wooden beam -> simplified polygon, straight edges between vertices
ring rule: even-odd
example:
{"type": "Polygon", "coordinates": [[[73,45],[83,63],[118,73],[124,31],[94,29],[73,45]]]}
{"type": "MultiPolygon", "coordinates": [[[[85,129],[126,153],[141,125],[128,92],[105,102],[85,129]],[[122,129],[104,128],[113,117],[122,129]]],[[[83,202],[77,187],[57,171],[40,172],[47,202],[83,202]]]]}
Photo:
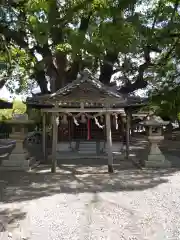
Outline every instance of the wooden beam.
{"type": "Polygon", "coordinates": [[[129,152],[130,138],[130,114],[129,110],[126,110],[126,159],[129,159],[129,152]]]}
{"type": "Polygon", "coordinates": [[[58,126],[56,121],[57,115],[58,114],[54,113],[52,115],[52,163],[51,172],[54,173],[56,172],[57,161],[56,157],[57,149],[57,134],[58,130],[57,126],[58,126]]]}
{"type": "Polygon", "coordinates": [[[64,113],[73,112],[71,113],[76,112],[98,112],[96,113],[101,112],[103,113],[108,112],[115,112],[124,113],[123,109],[121,107],[121,109],[105,108],[83,108],[85,109],[79,108],[51,108],[49,109],[43,109],[40,111],[45,112],[50,112],[55,113],[53,112],[57,113],[61,112],[64,113]]]}
{"type": "MultiPolygon", "coordinates": [[[[112,108],[85,108],[85,106],[82,110],[82,108],[49,108],[41,109],[42,112],[47,112],[54,113],[52,112],[60,113],[77,112],[87,112],[85,113],[92,112],[103,113],[107,112],[114,113],[112,112],[120,113],[124,116],[126,115],[123,109],[121,108],[116,108],[118,109],[112,108]]],[[[133,117],[146,117],[147,115],[148,114],[138,113],[136,114],[132,114],[133,117]]]]}
{"type": "Polygon", "coordinates": [[[112,145],[111,127],[111,124],[110,113],[106,113],[106,132],[107,142],[108,158],[108,171],[109,173],[113,173],[114,172],[113,167],[113,160],[112,145]]]}
{"type": "Polygon", "coordinates": [[[43,149],[43,159],[45,163],[46,161],[46,156],[47,158],[46,153],[47,153],[46,148],[46,113],[43,113],[43,122],[42,120],[43,124],[42,123],[43,127],[42,135],[43,149]]]}

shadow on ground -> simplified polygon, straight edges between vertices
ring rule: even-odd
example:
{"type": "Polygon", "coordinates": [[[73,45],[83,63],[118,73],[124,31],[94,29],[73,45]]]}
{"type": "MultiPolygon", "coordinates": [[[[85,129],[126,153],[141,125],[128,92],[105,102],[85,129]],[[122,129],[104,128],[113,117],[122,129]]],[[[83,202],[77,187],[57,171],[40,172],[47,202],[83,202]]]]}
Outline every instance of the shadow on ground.
{"type": "Polygon", "coordinates": [[[168,177],[177,171],[176,169],[156,170],[140,170],[136,169],[124,170],[119,170],[116,167],[116,173],[109,175],[107,172],[107,166],[101,166],[91,167],[79,165],[61,165],[56,174],[50,173],[50,166],[40,166],[36,169],[30,172],[0,172],[0,202],[17,202],[26,201],[52,195],[61,193],[74,194],[80,193],[103,192],[135,191],[141,191],[149,188],[153,188],[161,184],[168,182],[168,177]]]}
{"type": "Polygon", "coordinates": [[[20,209],[10,209],[12,210],[8,209],[0,209],[0,236],[7,231],[7,227],[9,230],[10,228],[13,229],[17,228],[17,226],[18,222],[24,219],[25,219],[26,215],[26,213],[21,211],[20,209]]]}

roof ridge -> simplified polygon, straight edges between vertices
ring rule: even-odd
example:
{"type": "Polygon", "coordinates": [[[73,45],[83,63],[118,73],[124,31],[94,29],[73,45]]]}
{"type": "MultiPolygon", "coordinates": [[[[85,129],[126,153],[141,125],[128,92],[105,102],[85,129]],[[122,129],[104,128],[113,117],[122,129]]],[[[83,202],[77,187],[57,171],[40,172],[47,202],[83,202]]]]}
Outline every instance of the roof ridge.
{"type": "Polygon", "coordinates": [[[101,82],[95,77],[93,75],[90,70],[87,68],[80,72],[80,76],[79,76],[73,81],[62,88],[58,90],[54,93],[50,94],[50,98],[52,98],[57,95],[69,90],[69,91],[81,84],[86,82],[91,84],[96,88],[102,89],[102,90],[107,92],[117,97],[123,97],[123,95],[118,93],[119,92],[115,92],[110,89],[109,88],[108,86],[101,82]]]}

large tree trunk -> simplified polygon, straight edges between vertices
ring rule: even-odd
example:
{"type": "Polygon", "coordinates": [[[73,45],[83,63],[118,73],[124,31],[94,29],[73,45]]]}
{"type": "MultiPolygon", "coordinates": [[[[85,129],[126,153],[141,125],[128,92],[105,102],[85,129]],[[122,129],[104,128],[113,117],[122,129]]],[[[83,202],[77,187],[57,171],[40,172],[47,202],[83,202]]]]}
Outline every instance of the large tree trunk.
{"type": "MultiPolygon", "coordinates": [[[[114,45],[113,51],[107,51],[106,55],[104,57],[103,63],[100,68],[100,75],[99,80],[103,83],[107,85],[110,83],[111,78],[113,74],[113,69],[114,65],[118,58],[118,52],[115,46],[114,45]]],[[[119,11],[117,15],[115,14],[113,18],[112,25],[121,24],[121,20],[125,17],[124,16],[123,12],[120,7],[120,1],[118,5],[119,11]]]]}
{"type": "Polygon", "coordinates": [[[66,84],[66,67],[67,63],[66,54],[62,52],[56,52],[55,56],[56,58],[56,62],[58,75],[55,81],[55,91],[56,91],[61,88],[65,86],[66,84]]]}
{"type": "Polygon", "coordinates": [[[40,88],[42,94],[47,94],[48,92],[47,84],[48,84],[46,79],[44,70],[40,70],[36,69],[34,73],[34,76],[33,76],[36,80],[40,88]]]}
{"type": "Polygon", "coordinates": [[[70,82],[76,79],[79,71],[81,70],[82,64],[81,51],[81,47],[83,44],[86,32],[87,32],[90,20],[92,14],[91,10],[87,15],[87,17],[82,17],[78,33],[81,38],[80,37],[81,41],[79,44],[79,48],[76,51],[75,56],[73,60],[73,62],[70,69],[67,73],[67,82],[70,82]]]}
{"type": "Polygon", "coordinates": [[[103,83],[108,85],[110,82],[111,78],[113,74],[113,66],[115,62],[116,62],[118,57],[118,53],[107,52],[106,56],[104,58],[103,64],[101,65],[100,70],[100,75],[99,80],[103,83]]]}

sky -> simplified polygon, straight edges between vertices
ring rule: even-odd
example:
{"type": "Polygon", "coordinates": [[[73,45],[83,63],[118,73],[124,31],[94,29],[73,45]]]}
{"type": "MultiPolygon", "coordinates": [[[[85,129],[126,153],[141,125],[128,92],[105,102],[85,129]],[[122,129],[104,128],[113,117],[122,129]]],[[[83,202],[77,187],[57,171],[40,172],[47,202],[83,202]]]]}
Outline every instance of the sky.
{"type": "Polygon", "coordinates": [[[15,94],[12,95],[8,90],[5,85],[1,90],[0,88],[0,98],[5,99],[9,100],[7,101],[12,101],[13,100],[13,96],[14,97],[19,100],[23,99],[22,98],[22,96],[19,96],[15,94]]]}
{"type": "MultiPolygon", "coordinates": [[[[25,100],[28,95],[24,95],[20,94],[19,95],[15,94],[11,94],[5,85],[1,90],[0,88],[0,97],[1,99],[5,99],[9,101],[13,101],[13,99],[20,100],[25,100]]],[[[33,91],[33,93],[40,92],[39,88],[35,88],[33,91]]],[[[31,96],[30,94],[29,96],[31,96]]]]}

